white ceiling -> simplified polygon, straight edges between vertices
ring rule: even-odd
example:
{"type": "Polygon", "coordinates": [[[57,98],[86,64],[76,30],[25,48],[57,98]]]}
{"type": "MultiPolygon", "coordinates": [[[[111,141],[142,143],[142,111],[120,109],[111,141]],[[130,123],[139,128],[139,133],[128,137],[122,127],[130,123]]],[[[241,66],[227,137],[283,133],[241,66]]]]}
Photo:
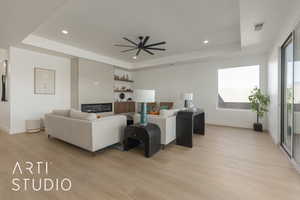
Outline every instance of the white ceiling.
{"type": "Polygon", "coordinates": [[[8,46],[17,44],[21,41],[32,32],[50,16],[54,13],[56,9],[66,2],[66,0],[53,0],[49,1],[33,0],[1,0],[0,3],[0,48],[8,48],[8,46]]]}
{"type": "Polygon", "coordinates": [[[240,0],[240,13],[241,35],[241,43],[242,47],[260,46],[264,46],[264,48],[269,48],[272,44],[280,32],[281,26],[287,18],[290,10],[295,4],[298,0],[240,0]],[[259,32],[254,31],[254,25],[263,22],[264,24],[263,30],[259,32]]]}
{"type": "Polygon", "coordinates": [[[74,56],[82,57],[126,68],[136,68],[154,66],[210,58],[243,52],[259,53],[267,52],[270,48],[289,14],[289,10],[298,0],[165,0],[50,0],[46,1],[32,0],[21,1],[15,0],[1,0],[0,21],[1,25],[0,36],[0,47],[14,45],[18,42],[28,45],[74,56]],[[122,49],[113,45],[118,43],[127,44],[120,38],[127,37],[135,41],[139,35],[146,36],[151,36],[150,42],[166,41],[167,52],[158,52],[154,57],[143,53],[137,61],[132,59],[133,53],[119,53],[122,49]],[[263,30],[255,33],[253,26],[260,21],[265,23],[263,30]],[[69,35],[60,34],[63,29],[69,30],[69,35]],[[203,40],[210,40],[208,45],[203,44],[203,40]]]}
{"type": "Polygon", "coordinates": [[[186,1],[180,0],[128,0],[124,1],[116,0],[91,0],[87,1],[79,0],[71,0],[37,29],[33,34],[39,36],[67,44],[103,55],[130,62],[135,62],[132,58],[135,52],[123,53],[119,53],[122,48],[113,46],[115,44],[129,44],[121,37],[127,37],[136,41],[138,36],[151,36],[149,42],[155,42],[166,41],[167,52],[159,52],[154,56],[149,55],[142,53],[139,58],[138,62],[150,59],[197,51],[201,50],[207,46],[203,44],[203,40],[210,40],[209,46],[215,47],[240,43],[240,32],[239,9],[238,0],[190,0],[186,1]],[[68,35],[61,34],[62,29],[66,29],[71,33],[68,35]]]}

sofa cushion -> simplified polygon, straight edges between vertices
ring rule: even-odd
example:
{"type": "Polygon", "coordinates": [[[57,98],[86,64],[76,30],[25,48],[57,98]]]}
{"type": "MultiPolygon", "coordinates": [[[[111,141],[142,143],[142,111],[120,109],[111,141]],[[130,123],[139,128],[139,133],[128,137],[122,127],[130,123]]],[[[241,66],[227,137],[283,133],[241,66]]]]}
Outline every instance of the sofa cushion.
{"type": "Polygon", "coordinates": [[[168,117],[176,115],[179,110],[180,109],[171,109],[169,110],[161,110],[160,112],[160,116],[164,117],[168,117]]]}
{"type": "Polygon", "coordinates": [[[70,117],[70,110],[68,109],[61,109],[59,110],[58,108],[57,110],[54,110],[53,109],[52,114],[66,117],[70,117]]]}
{"type": "Polygon", "coordinates": [[[72,109],[70,112],[70,117],[72,118],[84,120],[92,121],[97,119],[97,115],[94,113],[85,113],[80,111],[74,110],[72,109]]]}

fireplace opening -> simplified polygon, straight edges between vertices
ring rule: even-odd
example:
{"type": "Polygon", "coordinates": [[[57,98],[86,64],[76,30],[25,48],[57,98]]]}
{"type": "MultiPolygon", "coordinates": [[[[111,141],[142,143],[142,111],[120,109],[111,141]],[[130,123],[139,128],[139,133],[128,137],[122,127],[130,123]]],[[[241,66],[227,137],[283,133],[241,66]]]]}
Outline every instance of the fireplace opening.
{"type": "Polygon", "coordinates": [[[112,103],[98,103],[96,104],[82,104],[81,106],[81,110],[82,112],[93,113],[97,113],[112,112],[112,103]]]}

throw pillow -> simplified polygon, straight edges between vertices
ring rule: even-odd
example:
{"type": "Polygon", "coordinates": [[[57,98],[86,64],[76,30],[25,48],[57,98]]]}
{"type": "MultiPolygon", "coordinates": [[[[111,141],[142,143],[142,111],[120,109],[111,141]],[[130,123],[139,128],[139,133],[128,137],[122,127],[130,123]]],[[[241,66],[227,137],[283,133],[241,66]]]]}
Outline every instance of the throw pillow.
{"type": "Polygon", "coordinates": [[[160,114],[159,111],[152,111],[148,113],[151,115],[159,115],[160,114]]]}
{"type": "Polygon", "coordinates": [[[168,110],[170,108],[167,106],[162,106],[161,105],[160,110],[168,110]]]}

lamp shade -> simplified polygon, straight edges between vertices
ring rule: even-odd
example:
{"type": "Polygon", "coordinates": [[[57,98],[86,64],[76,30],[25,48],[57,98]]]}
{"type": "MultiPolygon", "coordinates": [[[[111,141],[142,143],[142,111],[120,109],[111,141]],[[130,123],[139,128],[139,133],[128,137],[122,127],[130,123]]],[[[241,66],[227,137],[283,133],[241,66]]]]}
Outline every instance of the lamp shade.
{"type": "Polygon", "coordinates": [[[136,102],[147,103],[155,102],[155,90],[144,90],[138,89],[134,91],[134,99],[136,102]]]}
{"type": "Polygon", "coordinates": [[[183,95],[183,99],[186,100],[192,101],[193,99],[193,93],[184,93],[183,95]]]}

